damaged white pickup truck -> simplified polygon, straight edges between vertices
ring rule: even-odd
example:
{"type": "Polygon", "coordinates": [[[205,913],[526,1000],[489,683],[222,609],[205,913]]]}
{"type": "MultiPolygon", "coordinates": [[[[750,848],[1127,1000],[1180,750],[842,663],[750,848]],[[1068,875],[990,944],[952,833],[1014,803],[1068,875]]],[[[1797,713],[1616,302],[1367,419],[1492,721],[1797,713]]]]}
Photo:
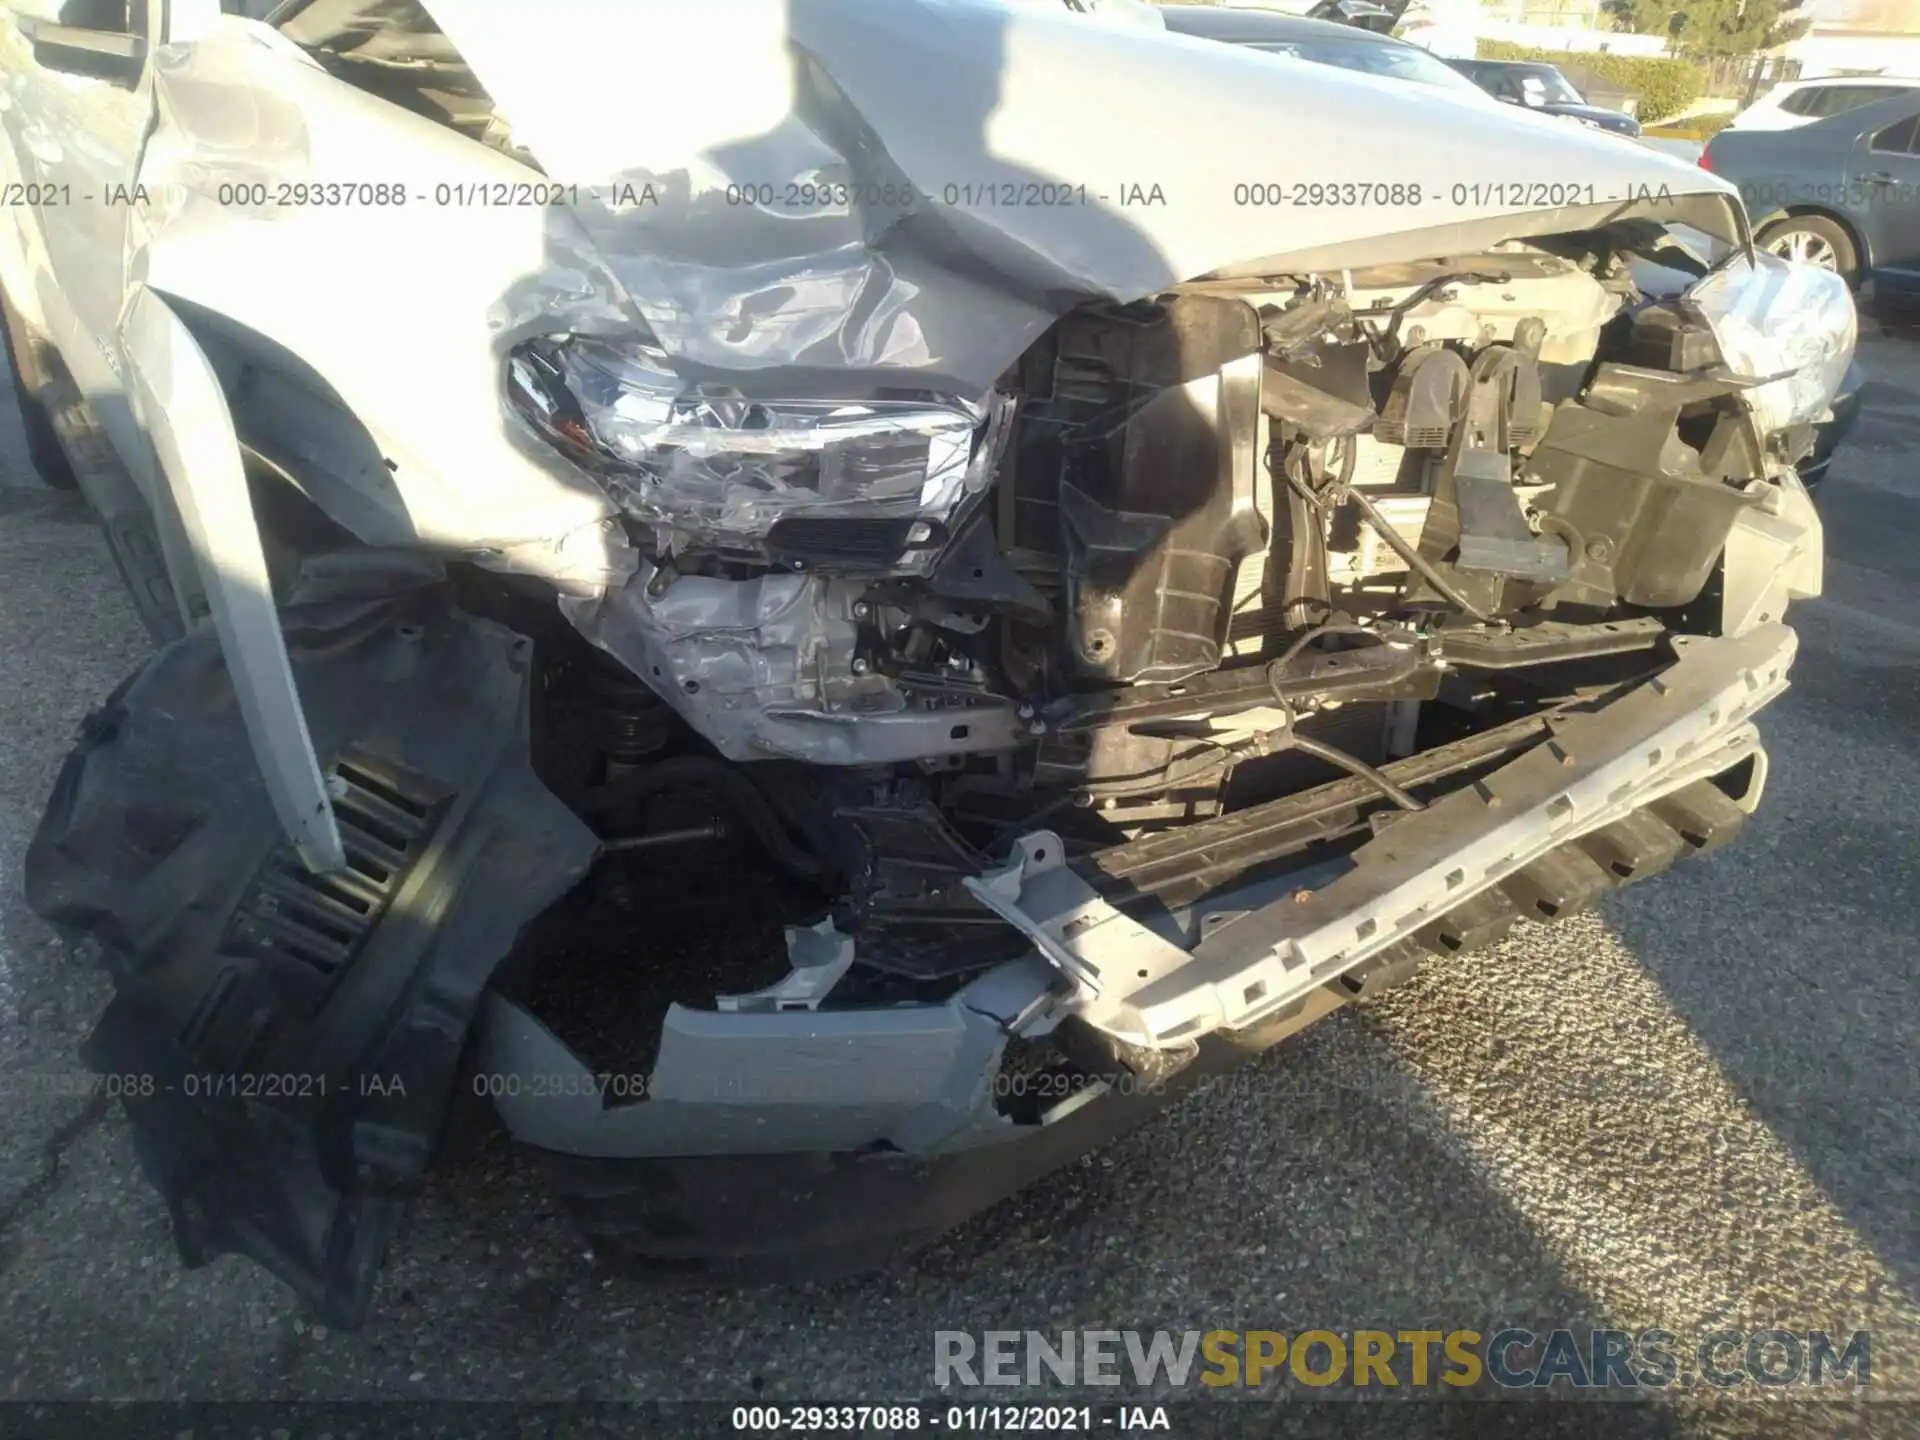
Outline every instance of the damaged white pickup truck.
{"type": "Polygon", "coordinates": [[[85,1053],[122,1084],[136,1142],[189,1263],[237,1250],[270,1267],[336,1325],[361,1317],[401,1205],[428,1168],[454,1099],[492,1101],[606,1255],[739,1272],[867,1264],[937,1233],[1353,997],[1723,842],[1758,801],[1767,765],[1753,717],[1784,688],[1795,645],[1786,605],[1820,589],[1821,525],[1795,473],[1853,352],[1857,319],[1839,278],[1756,254],[1731,185],[1611,135],[1556,129],[1450,94],[1031,4],[980,1],[298,0],[24,0],[0,24],[0,289],[36,463],[93,503],[161,650],[86,723],[27,858],[30,902],[102,949],[117,990],[85,1053]]]}

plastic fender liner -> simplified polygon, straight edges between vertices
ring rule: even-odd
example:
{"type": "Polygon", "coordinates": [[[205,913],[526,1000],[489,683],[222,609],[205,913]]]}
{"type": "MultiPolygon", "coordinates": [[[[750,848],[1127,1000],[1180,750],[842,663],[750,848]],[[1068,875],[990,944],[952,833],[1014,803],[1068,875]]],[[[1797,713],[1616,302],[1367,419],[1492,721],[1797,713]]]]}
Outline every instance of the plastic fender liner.
{"type": "Polygon", "coordinates": [[[597,840],[536,778],[528,762],[529,640],[459,612],[417,557],[358,554],[310,561],[281,620],[348,863],[338,875],[314,876],[287,843],[257,767],[217,636],[204,627],[158,654],[85,723],[27,855],[26,897],[44,918],[102,943],[117,993],[83,1051],[93,1069],[118,1077],[144,1171],[166,1200],[183,1260],[195,1266],[229,1250],[253,1257],[295,1289],[329,1325],[358,1325],[403,1202],[431,1159],[478,996],[522,927],[585,873],[597,840]]]}

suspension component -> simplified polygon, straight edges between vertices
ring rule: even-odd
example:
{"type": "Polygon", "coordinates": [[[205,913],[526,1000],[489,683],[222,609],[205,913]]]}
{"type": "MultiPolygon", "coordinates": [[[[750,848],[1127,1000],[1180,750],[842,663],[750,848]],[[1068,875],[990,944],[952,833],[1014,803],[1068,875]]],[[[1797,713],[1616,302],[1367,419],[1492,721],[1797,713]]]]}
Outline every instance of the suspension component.
{"type": "Polygon", "coordinates": [[[612,784],[639,769],[653,755],[665,747],[672,735],[675,719],[673,711],[644,683],[623,671],[596,669],[588,678],[588,691],[592,708],[592,734],[606,758],[607,781],[612,784]]]}

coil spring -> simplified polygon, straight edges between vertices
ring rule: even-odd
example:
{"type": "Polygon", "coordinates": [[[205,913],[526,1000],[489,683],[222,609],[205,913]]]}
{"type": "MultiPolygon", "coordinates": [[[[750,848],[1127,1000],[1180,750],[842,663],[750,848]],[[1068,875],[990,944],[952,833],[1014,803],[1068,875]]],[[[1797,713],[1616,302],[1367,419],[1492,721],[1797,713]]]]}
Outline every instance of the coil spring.
{"type": "Polygon", "coordinates": [[[673,713],[651,689],[637,679],[623,673],[596,671],[589,677],[588,690],[593,712],[593,736],[607,760],[609,778],[624,775],[666,746],[671,737],[674,720],[673,713]]]}

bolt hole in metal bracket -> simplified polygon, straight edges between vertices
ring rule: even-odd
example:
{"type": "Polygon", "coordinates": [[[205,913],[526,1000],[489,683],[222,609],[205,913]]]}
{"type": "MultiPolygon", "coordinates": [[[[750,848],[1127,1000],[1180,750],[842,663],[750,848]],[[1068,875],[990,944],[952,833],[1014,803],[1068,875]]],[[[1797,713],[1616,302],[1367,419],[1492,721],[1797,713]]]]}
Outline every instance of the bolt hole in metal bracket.
{"type": "Polygon", "coordinates": [[[1076,987],[1061,1006],[1120,1039],[1148,1047],[1158,1044],[1128,1000],[1133,992],[1173,973],[1190,960],[1187,952],[1115,908],[1066,864],[1066,849],[1054,832],[1044,830],[1027,833],[1014,842],[1007,865],[963,881],[967,889],[989,909],[1031,940],[1040,954],[1076,987]]]}
{"type": "Polygon", "coordinates": [[[1089,1023],[1131,1043],[1160,1049],[1187,1044],[1212,1031],[1244,1029],[1409,937],[1414,931],[1559,847],[1697,780],[1719,775],[1763,751],[1749,717],[1785,689],[1798,642],[1790,628],[1774,623],[1733,638],[1674,637],[1678,662],[1662,675],[1602,708],[1556,724],[1555,737],[1478,782],[1440,798],[1423,811],[1404,815],[1354,854],[1354,868],[1304,900],[1256,907],[1206,931],[1190,953],[1117,910],[1068,867],[1057,835],[1038,830],[1016,840],[1007,865],[964,882],[981,902],[1024,935],[1077,989],[1064,1005],[1089,1023]]]}

